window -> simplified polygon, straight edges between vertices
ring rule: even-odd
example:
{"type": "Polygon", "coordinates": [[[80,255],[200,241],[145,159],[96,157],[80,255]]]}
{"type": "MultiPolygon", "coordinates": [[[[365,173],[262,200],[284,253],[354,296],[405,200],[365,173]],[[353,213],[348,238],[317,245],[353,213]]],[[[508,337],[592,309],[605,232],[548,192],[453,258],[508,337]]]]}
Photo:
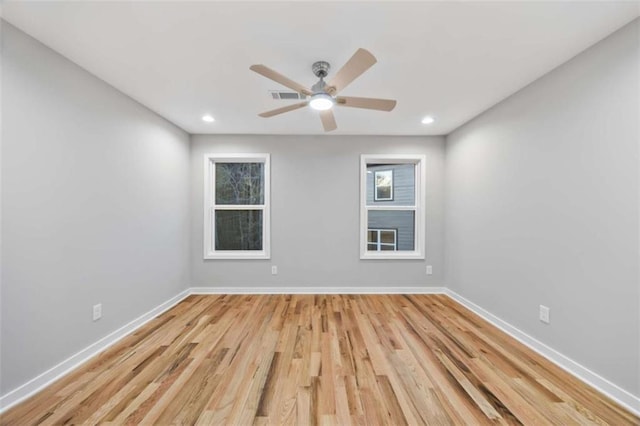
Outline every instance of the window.
{"type": "Polygon", "coordinates": [[[395,251],[397,248],[397,241],[396,236],[398,231],[394,229],[368,229],[368,236],[367,247],[368,251],[395,251]]]}
{"type": "Polygon", "coordinates": [[[205,154],[204,209],[204,259],[249,259],[253,258],[268,259],[270,254],[269,236],[270,232],[269,209],[270,185],[269,154],[205,154]]]}
{"type": "Polygon", "coordinates": [[[374,197],[375,201],[393,201],[393,170],[381,170],[379,171],[375,171],[374,176],[375,188],[374,197]]]}
{"type": "Polygon", "coordinates": [[[425,162],[424,155],[361,155],[361,206],[360,255],[361,259],[424,259],[425,234],[424,191],[425,162]]]}

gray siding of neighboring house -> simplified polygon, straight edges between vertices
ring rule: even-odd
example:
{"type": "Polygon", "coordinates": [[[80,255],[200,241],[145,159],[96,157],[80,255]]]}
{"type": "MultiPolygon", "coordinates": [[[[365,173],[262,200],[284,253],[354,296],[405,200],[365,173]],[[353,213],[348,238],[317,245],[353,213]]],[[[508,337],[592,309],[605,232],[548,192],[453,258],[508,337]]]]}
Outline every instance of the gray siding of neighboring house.
{"type": "Polygon", "coordinates": [[[410,205],[415,205],[415,166],[412,164],[392,164],[388,165],[373,165],[367,167],[367,171],[371,171],[371,173],[367,173],[367,205],[387,205],[391,206],[410,205]],[[384,171],[387,170],[393,170],[393,200],[387,201],[374,201],[374,176],[376,171],[384,171]]]}
{"type": "MultiPolygon", "coordinates": [[[[415,166],[411,164],[391,164],[387,165],[371,165],[366,168],[372,173],[367,173],[367,205],[386,206],[413,206],[415,202],[415,166]],[[393,170],[393,200],[385,201],[374,201],[374,195],[375,188],[374,181],[375,171],[393,170]]],[[[414,228],[414,211],[385,211],[375,210],[368,213],[368,229],[395,229],[397,233],[397,250],[411,251],[415,249],[414,244],[415,233],[414,228]]]]}
{"type": "Polygon", "coordinates": [[[369,211],[368,222],[368,229],[396,229],[397,233],[397,250],[414,251],[414,211],[376,211],[369,211]]]}

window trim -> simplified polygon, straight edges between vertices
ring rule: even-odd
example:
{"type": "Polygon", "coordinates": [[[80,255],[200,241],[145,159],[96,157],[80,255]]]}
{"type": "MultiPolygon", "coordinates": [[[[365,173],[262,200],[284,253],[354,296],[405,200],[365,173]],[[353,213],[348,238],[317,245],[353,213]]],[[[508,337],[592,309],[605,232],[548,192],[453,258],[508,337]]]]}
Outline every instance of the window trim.
{"type": "MultiPolygon", "coordinates": [[[[377,232],[377,242],[373,243],[369,241],[367,237],[367,249],[370,244],[375,244],[377,247],[377,252],[382,251],[380,246],[392,246],[395,248],[391,251],[397,251],[397,229],[389,228],[367,228],[367,234],[372,231],[377,232]],[[381,243],[381,232],[393,232],[394,239],[394,243],[381,243]]],[[[366,250],[370,252],[372,250],[366,250]]]]}
{"type": "Polygon", "coordinates": [[[373,172],[374,186],[373,190],[374,194],[374,201],[394,201],[394,192],[393,188],[394,184],[394,176],[393,169],[389,169],[387,170],[377,170],[373,172]],[[390,194],[389,198],[378,198],[378,189],[379,185],[377,183],[377,177],[378,173],[391,173],[390,194]]]}
{"type": "Polygon", "coordinates": [[[426,191],[425,166],[426,156],[422,154],[362,154],[360,160],[360,259],[364,260],[373,259],[425,259],[425,221],[426,211],[425,207],[426,191]],[[367,166],[370,163],[409,164],[415,164],[415,205],[411,206],[381,205],[373,205],[367,206],[367,166]],[[414,230],[414,251],[395,251],[375,252],[367,250],[368,210],[413,210],[415,223],[414,230]]]}
{"type": "Polygon", "coordinates": [[[252,153],[244,154],[240,153],[228,154],[220,154],[206,153],[204,157],[204,200],[203,259],[270,259],[270,154],[264,153],[256,154],[252,153]],[[215,163],[240,163],[243,162],[264,163],[264,203],[260,205],[215,205],[215,163]],[[213,221],[216,210],[263,210],[262,245],[262,250],[215,250],[215,228],[213,221]]]}

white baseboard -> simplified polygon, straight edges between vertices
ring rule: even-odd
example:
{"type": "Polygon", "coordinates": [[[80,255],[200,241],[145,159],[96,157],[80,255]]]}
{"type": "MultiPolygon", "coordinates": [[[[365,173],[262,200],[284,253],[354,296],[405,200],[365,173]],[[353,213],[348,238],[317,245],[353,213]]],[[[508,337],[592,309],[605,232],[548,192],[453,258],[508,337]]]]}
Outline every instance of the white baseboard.
{"type": "Polygon", "coordinates": [[[316,286],[312,287],[191,287],[191,294],[445,294],[445,287],[359,287],[355,286],[347,287],[337,287],[316,286]]]}
{"type": "Polygon", "coordinates": [[[504,332],[533,350],[563,369],[584,382],[617,402],[633,413],[640,416],[640,398],[639,398],[557,351],[541,342],[479,306],[451,290],[446,287],[445,294],[454,300],[481,317],[504,332]]]}
{"type": "Polygon", "coordinates": [[[118,329],[80,351],[58,364],[15,389],[0,397],[0,413],[23,401],[41,390],[87,361],[91,358],[103,351],[159,315],[172,307],[187,297],[190,293],[188,288],[177,295],[118,329]]]}

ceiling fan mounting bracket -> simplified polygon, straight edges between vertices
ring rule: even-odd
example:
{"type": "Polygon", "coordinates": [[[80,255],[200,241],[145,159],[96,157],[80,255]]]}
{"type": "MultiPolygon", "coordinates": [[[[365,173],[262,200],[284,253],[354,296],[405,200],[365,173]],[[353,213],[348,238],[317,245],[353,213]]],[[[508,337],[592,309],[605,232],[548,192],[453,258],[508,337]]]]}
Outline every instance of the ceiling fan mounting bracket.
{"type": "Polygon", "coordinates": [[[330,64],[328,62],[324,61],[316,61],[318,62],[314,62],[312,66],[312,70],[315,76],[319,78],[323,78],[327,76],[330,68],[330,64]]]}

